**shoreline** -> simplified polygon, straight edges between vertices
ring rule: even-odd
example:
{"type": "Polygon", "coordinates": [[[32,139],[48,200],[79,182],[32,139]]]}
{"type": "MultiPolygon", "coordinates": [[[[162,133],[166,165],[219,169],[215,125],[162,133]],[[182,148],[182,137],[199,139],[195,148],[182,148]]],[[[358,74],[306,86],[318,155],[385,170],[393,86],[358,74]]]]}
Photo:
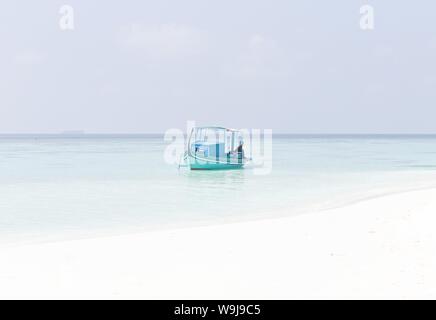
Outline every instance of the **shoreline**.
{"type": "Polygon", "coordinates": [[[0,298],[84,298],[219,299],[240,299],[369,298],[436,298],[436,237],[433,233],[436,226],[436,188],[382,196],[334,209],[286,217],[209,226],[191,227],[98,238],[0,247],[0,298]]]}
{"type": "Polygon", "coordinates": [[[193,220],[185,223],[163,224],[155,224],[145,227],[133,227],[116,230],[107,228],[93,229],[89,233],[73,231],[72,233],[50,233],[45,236],[36,236],[32,237],[27,234],[13,235],[9,237],[0,238],[0,251],[2,248],[17,247],[31,245],[39,245],[53,243],[120,237],[139,235],[145,233],[168,232],[180,230],[201,228],[213,226],[224,226],[236,224],[245,224],[255,222],[272,221],[296,217],[303,215],[317,214],[334,210],[339,210],[365,202],[382,198],[398,195],[407,194],[412,192],[436,190],[436,186],[430,185],[423,186],[388,188],[383,188],[383,191],[378,191],[371,195],[366,195],[358,193],[355,197],[350,197],[341,203],[336,200],[331,203],[321,202],[315,205],[296,208],[292,208],[291,214],[284,208],[275,209],[270,212],[262,210],[246,217],[242,216],[237,216],[233,218],[228,217],[200,220],[193,220]],[[24,240],[17,240],[17,238],[24,238],[24,240]]]}

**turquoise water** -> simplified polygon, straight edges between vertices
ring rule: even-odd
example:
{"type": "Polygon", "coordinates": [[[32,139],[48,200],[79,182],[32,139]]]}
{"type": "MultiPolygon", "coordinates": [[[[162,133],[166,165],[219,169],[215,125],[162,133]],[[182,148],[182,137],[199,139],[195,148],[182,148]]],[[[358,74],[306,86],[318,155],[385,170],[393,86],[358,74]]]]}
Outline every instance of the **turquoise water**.
{"type": "Polygon", "coordinates": [[[28,136],[0,136],[0,242],[35,241],[50,239],[85,237],[101,234],[119,234],[152,229],[286,216],[339,206],[371,197],[414,189],[436,187],[436,136],[275,136],[273,143],[273,169],[271,175],[257,176],[251,170],[208,172],[193,172],[166,164],[162,156],[166,145],[161,136],[28,136]]]}

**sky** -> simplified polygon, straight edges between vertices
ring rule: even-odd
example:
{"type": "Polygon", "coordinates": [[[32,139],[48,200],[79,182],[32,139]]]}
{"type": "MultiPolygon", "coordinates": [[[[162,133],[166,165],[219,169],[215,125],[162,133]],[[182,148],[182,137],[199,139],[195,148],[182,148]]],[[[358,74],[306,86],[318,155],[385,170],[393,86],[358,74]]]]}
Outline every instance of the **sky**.
{"type": "Polygon", "coordinates": [[[40,1],[6,0],[0,3],[0,133],[54,133],[75,130],[93,133],[159,133],[171,128],[185,128],[187,120],[193,120],[202,125],[219,125],[236,128],[272,129],[278,133],[436,133],[436,2],[432,0],[410,1],[380,0],[274,0],[192,0],[126,1],[52,0],[40,1]],[[367,4],[374,8],[374,30],[360,29],[360,7],[367,4]],[[62,30],[60,8],[66,4],[74,9],[74,30],[62,30]]]}

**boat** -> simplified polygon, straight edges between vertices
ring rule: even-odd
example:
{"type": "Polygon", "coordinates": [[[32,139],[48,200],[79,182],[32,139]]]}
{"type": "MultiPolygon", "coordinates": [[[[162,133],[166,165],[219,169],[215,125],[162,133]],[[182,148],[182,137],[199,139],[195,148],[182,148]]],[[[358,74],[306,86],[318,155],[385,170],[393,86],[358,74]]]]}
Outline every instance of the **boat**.
{"type": "Polygon", "coordinates": [[[244,137],[242,132],[238,130],[221,127],[194,127],[191,131],[188,141],[186,150],[181,163],[193,170],[225,170],[242,169],[249,159],[245,157],[244,142],[244,137]]]}

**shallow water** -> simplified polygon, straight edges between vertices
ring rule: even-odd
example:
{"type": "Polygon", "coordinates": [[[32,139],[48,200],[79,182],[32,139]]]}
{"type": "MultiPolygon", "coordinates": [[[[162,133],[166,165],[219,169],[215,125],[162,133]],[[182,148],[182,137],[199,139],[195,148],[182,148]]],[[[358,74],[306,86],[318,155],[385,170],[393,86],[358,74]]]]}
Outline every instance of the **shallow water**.
{"type": "Polygon", "coordinates": [[[273,169],[271,175],[261,176],[255,175],[252,170],[205,172],[181,170],[164,162],[163,155],[166,144],[160,136],[83,136],[74,137],[58,136],[0,136],[0,242],[26,241],[93,236],[100,233],[124,233],[173,226],[214,223],[291,215],[338,206],[369,197],[418,188],[436,187],[436,136],[275,136],[273,143],[273,169]]]}

